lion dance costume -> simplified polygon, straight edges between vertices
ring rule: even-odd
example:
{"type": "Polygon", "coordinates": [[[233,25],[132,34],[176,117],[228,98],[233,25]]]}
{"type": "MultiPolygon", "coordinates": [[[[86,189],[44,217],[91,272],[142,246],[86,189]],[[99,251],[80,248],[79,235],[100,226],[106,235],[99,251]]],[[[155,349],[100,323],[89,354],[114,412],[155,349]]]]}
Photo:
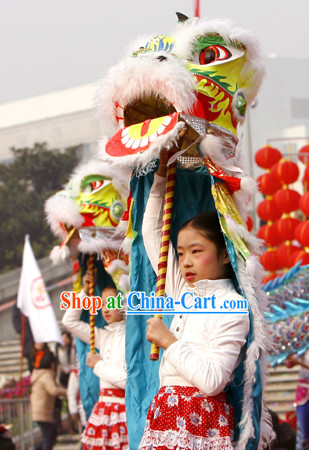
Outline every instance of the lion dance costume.
{"type": "MultiPolygon", "coordinates": [[[[237,368],[234,380],[226,389],[229,400],[235,410],[235,447],[242,450],[262,448],[270,441],[272,433],[268,414],[262,402],[265,382],[265,359],[267,348],[267,336],[264,325],[265,294],[260,285],[261,268],[258,261],[260,242],[246,230],[246,206],[255,189],[255,182],[244,175],[237,129],[244,121],[247,107],[252,103],[259,89],[264,72],[258,43],[252,35],[226,20],[206,21],[202,19],[190,19],[178,13],[179,24],[175,32],[170,35],[151,37],[136,42],[127,57],[109,70],[98,91],[97,101],[99,110],[114,134],[109,141],[101,140],[100,157],[119,170],[129,168],[131,172],[129,206],[127,213],[127,238],[132,241],[130,279],[131,291],[144,291],[148,294],[155,289],[156,277],[144,249],[141,231],[144,210],[161,150],[172,148],[183,127],[187,130],[177,157],[176,165],[175,188],[172,194],[171,241],[175,247],[177,232],[183,223],[200,212],[210,210],[217,210],[234,271],[236,287],[247,300],[249,305],[250,329],[242,362],[237,368]]],[[[146,414],[151,401],[158,388],[158,363],[149,360],[149,344],[145,339],[146,318],[142,316],[129,316],[127,322],[127,338],[126,351],[128,374],[126,393],[127,419],[131,450],[137,448],[143,432],[146,414]]],[[[172,318],[164,318],[168,326],[172,318]]]]}

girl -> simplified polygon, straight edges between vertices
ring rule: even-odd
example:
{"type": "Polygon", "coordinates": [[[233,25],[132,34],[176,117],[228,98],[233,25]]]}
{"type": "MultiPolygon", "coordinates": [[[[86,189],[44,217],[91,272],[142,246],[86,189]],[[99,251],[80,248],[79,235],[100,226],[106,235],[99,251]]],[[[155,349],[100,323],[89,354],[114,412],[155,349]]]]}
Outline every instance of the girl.
{"type": "Polygon", "coordinates": [[[41,357],[40,367],[32,372],[31,379],[32,386],[31,391],[31,398],[32,420],[38,423],[42,434],[42,450],[51,450],[56,442],[57,434],[57,427],[53,419],[55,399],[56,396],[66,396],[66,389],[57,385],[55,380],[56,376],[55,368],[56,362],[53,353],[49,352],[41,357]]]}
{"type": "MultiPolygon", "coordinates": [[[[164,449],[232,449],[234,420],[232,407],[227,403],[224,389],[233,377],[233,372],[241,359],[241,354],[249,329],[249,320],[247,315],[233,314],[176,314],[169,330],[160,318],[152,318],[148,320],[147,339],[165,350],[159,370],[160,388],[149,409],[143,437],[140,444],[139,450],[164,449]]],[[[176,258],[171,244],[169,250],[166,290],[167,295],[179,300],[186,291],[194,294],[186,297],[211,297],[215,294],[217,310],[221,311],[225,300],[244,300],[235,290],[231,279],[232,269],[216,212],[205,212],[193,218],[183,225],[178,234],[177,247],[179,261],[176,258]]],[[[145,247],[153,268],[157,272],[166,171],[168,155],[165,151],[160,158],[160,164],[152,186],[143,221],[143,236],[145,247]]]]}
{"type": "MultiPolygon", "coordinates": [[[[102,292],[101,296],[103,301],[102,314],[108,325],[102,329],[95,327],[95,339],[96,347],[100,349],[100,354],[87,353],[86,364],[93,369],[94,373],[100,378],[100,392],[99,401],[95,404],[82,437],[83,449],[99,450],[128,450],[128,435],[126,423],[125,402],[126,371],[125,354],[125,320],[122,312],[117,309],[107,309],[106,302],[109,297],[118,295],[115,286],[108,286],[102,292]]],[[[81,310],[67,310],[63,318],[63,324],[73,334],[90,345],[90,325],[80,320],[81,310]]],[[[91,271],[87,270],[83,280],[83,290],[78,296],[83,297],[89,294],[89,284],[97,282],[91,271]]]]}

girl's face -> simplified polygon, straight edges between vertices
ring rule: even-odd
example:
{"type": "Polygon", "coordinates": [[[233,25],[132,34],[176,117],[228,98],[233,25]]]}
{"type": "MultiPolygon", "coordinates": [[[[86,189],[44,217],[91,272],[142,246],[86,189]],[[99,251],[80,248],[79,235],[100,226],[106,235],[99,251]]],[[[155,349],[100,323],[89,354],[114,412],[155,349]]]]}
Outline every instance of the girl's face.
{"type": "MultiPolygon", "coordinates": [[[[112,296],[116,298],[118,294],[118,292],[113,288],[107,288],[102,291],[101,297],[103,302],[102,310],[101,308],[101,310],[103,318],[105,319],[108,324],[121,321],[125,319],[120,309],[108,309],[107,306],[107,299],[112,296]]],[[[117,300],[116,299],[115,304],[117,304],[117,300]]]]}
{"type": "Polygon", "coordinates": [[[65,345],[65,347],[70,345],[71,344],[71,340],[69,336],[65,333],[63,333],[62,336],[62,342],[64,347],[65,345]]]}
{"type": "Polygon", "coordinates": [[[224,278],[225,269],[224,265],[229,262],[229,258],[226,252],[222,252],[218,255],[217,247],[214,243],[202,235],[200,231],[190,227],[187,227],[178,233],[177,248],[179,258],[179,262],[181,273],[183,277],[192,288],[197,281],[206,279],[213,280],[224,278]]]}

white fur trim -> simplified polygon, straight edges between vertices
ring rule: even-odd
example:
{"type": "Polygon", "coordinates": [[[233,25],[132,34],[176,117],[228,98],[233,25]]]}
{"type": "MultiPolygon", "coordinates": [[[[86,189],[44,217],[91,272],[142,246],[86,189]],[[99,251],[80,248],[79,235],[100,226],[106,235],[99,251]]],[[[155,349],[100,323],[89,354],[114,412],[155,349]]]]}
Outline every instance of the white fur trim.
{"type": "MultiPolygon", "coordinates": [[[[251,277],[246,269],[244,262],[239,258],[237,258],[238,277],[242,288],[244,291],[252,311],[253,320],[254,338],[247,350],[247,354],[245,362],[245,379],[243,409],[243,418],[240,424],[243,429],[236,447],[237,450],[244,450],[248,441],[253,436],[252,409],[253,411],[252,392],[253,384],[255,380],[256,361],[259,359],[263,361],[269,344],[269,339],[266,330],[264,316],[264,312],[266,309],[266,296],[261,287],[260,280],[251,277]]],[[[261,424],[260,443],[259,448],[265,447],[273,438],[273,433],[271,427],[269,426],[270,422],[269,414],[263,409],[261,424]]],[[[267,374],[262,370],[266,367],[262,365],[261,370],[262,388],[263,394],[265,387],[267,374]]]]}
{"type": "Polygon", "coordinates": [[[78,250],[82,253],[88,253],[92,254],[96,253],[100,255],[102,255],[103,251],[109,249],[114,249],[119,250],[121,246],[122,241],[110,240],[96,239],[94,239],[90,241],[83,241],[82,239],[78,245],[78,250]]]}
{"type": "Polygon", "coordinates": [[[67,259],[70,255],[70,249],[66,246],[55,246],[50,253],[50,259],[52,260],[53,264],[53,265],[57,265],[61,263],[67,259]]]}
{"type": "MultiPolygon", "coordinates": [[[[114,187],[118,191],[121,196],[128,196],[128,187],[129,175],[128,171],[120,170],[112,167],[108,162],[101,160],[97,159],[91,160],[85,164],[82,164],[77,167],[71,177],[70,181],[73,188],[78,190],[78,194],[79,196],[81,183],[86,176],[93,175],[101,175],[110,178],[114,187]]],[[[103,137],[99,144],[105,146],[107,138],[103,137]]]]}
{"type": "Polygon", "coordinates": [[[129,267],[124,261],[119,259],[115,259],[110,263],[106,269],[106,271],[110,274],[119,269],[122,269],[124,273],[129,274],[129,267]]]}
{"type": "Polygon", "coordinates": [[[131,254],[132,244],[132,238],[130,238],[126,237],[123,242],[121,246],[121,248],[125,254],[129,255],[131,254]]]}
{"type": "Polygon", "coordinates": [[[246,242],[251,253],[258,254],[260,253],[261,249],[263,246],[263,240],[261,240],[257,238],[242,225],[235,222],[230,216],[226,217],[226,222],[228,226],[234,233],[243,238],[246,242]]]}
{"type": "Polygon", "coordinates": [[[53,196],[46,200],[44,207],[47,221],[53,233],[58,237],[64,240],[68,233],[62,228],[60,224],[64,224],[78,228],[82,225],[84,219],[79,213],[79,205],[72,198],[61,195],[62,190],[61,192],[53,195],[53,196]]]}
{"type": "Polygon", "coordinates": [[[186,62],[179,59],[168,53],[163,53],[167,60],[159,64],[157,58],[160,54],[156,52],[151,52],[135,58],[127,58],[111,68],[102,82],[96,96],[97,107],[107,124],[115,130],[124,126],[123,122],[118,123],[116,119],[116,115],[121,117],[122,108],[129,103],[153,94],[165,98],[169,103],[173,104],[177,111],[181,111],[188,112],[196,100],[195,91],[195,84],[192,76],[186,68],[186,62]],[[121,107],[117,111],[115,105],[117,102],[121,107]]]}
{"type": "Polygon", "coordinates": [[[241,215],[244,221],[246,221],[248,215],[247,212],[248,206],[253,196],[257,191],[257,185],[254,179],[250,177],[246,176],[241,178],[240,190],[233,193],[233,198],[237,207],[237,208],[241,215]]]}
{"type": "Polygon", "coordinates": [[[119,284],[118,282],[119,287],[122,292],[129,292],[130,288],[130,279],[128,275],[124,274],[122,274],[119,279],[119,284]]]}
{"type": "Polygon", "coordinates": [[[121,219],[117,227],[116,228],[114,236],[116,237],[119,236],[125,237],[127,231],[128,225],[128,221],[122,220],[121,219]]]}

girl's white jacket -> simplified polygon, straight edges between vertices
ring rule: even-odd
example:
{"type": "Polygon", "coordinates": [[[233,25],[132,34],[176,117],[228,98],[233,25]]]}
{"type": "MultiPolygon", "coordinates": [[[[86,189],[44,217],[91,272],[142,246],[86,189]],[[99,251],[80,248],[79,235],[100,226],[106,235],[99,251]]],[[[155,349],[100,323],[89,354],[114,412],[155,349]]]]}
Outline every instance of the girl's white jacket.
{"type": "MultiPolygon", "coordinates": [[[[100,378],[100,389],[107,388],[118,388],[125,389],[127,376],[125,356],[125,319],[120,322],[115,322],[102,328],[95,327],[95,345],[100,351],[101,360],[97,362],[93,370],[95,375],[100,378]]],[[[79,338],[90,345],[90,325],[80,320],[81,310],[68,309],[65,313],[62,320],[63,325],[75,336],[79,338]]],[[[83,291],[79,295],[81,299],[86,295],[83,291]]]]}
{"type": "MultiPolygon", "coordinates": [[[[160,367],[160,386],[172,385],[195,386],[207,395],[214,396],[221,392],[232,379],[234,370],[237,366],[241,358],[241,354],[249,329],[249,315],[233,314],[176,314],[169,329],[177,339],[163,354],[160,367]]],[[[179,300],[185,292],[192,292],[193,296],[210,297],[215,294],[215,304],[217,309],[222,311],[224,300],[244,300],[234,288],[232,281],[227,279],[213,280],[202,280],[196,283],[194,288],[190,287],[182,277],[177,259],[171,243],[169,247],[166,290],[167,295],[179,300]]],[[[156,273],[157,269],[160,244],[163,202],[164,200],[165,178],[155,175],[143,220],[143,237],[148,256],[156,273]]],[[[189,296],[186,296],[186,305],[190,307],[189,296]]]]}

